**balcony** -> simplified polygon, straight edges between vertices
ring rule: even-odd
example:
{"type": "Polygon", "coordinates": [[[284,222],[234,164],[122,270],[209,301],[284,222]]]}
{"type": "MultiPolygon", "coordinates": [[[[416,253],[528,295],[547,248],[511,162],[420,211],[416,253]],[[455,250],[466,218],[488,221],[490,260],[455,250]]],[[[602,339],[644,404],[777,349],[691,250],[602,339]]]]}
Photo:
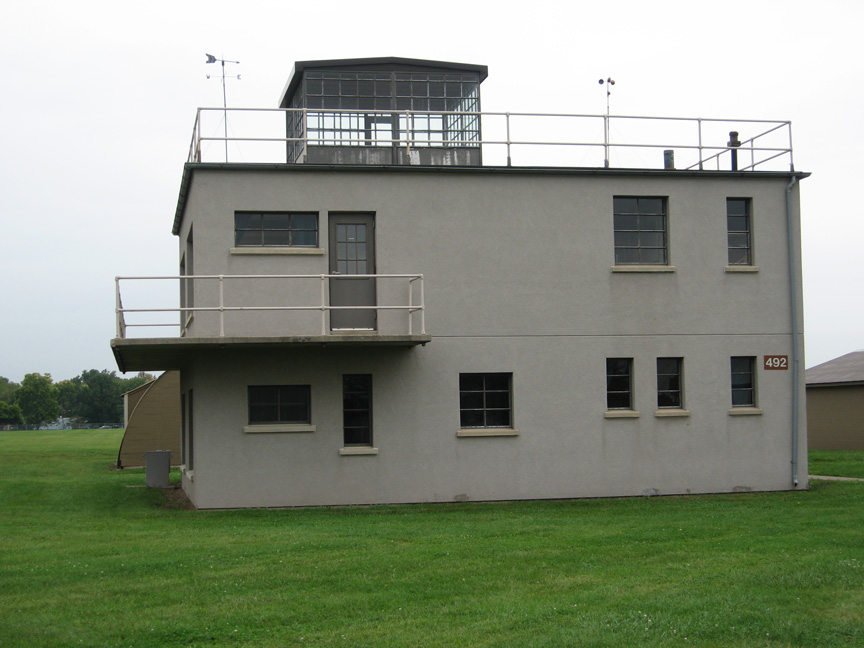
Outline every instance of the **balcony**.
{"type": "Polygon", "coordinates": [[[794,171],[790,121],[603,115],[441,111],[372,111],[300,108],[258,109],[199,108],[195,119],[188,163],[266,163],[399,165],[428,166],[546,167],[680,170],[685,171],[794,171]]]}
{"type": "Polygon", "coordinates": [[[315,275],[213,275],[116,277],[116,336],[110,343],[121,371],[177,369],[196,350],[240,345],[246,348],[271,348],[323,346],[423,346],[432,339],[426,332],[423,274],[391,274],[353,275],[319,274],[315,275]],[[166,304],[166,289],[178,297],[166,304]]]}

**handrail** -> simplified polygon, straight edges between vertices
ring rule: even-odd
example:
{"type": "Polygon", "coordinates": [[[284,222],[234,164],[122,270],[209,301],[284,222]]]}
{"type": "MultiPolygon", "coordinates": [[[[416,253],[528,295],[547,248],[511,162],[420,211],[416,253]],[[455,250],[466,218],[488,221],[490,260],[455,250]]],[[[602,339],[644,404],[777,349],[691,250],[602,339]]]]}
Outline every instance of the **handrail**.
{"type": "MultiPolygon", "coordinates": [[[[506,166],[537,166],[536,162],[519,162],[514,151],[536,147],[573,148],[601,151],[607,166],[612,152],[646,149],[694,151],[699,159],[681,168],[702,170],[709,161],[719,163],[720,157],[736,149],[749,152],[751,163],[738,170],[755,170],[780,157],[788,157],[788,169],[794,171],[790,120],[782,120],[552,113],[473,112],[469,111],[323,109],[309,108],[223,108],[202,107],[197,110],[188,162],[203,162],[207,142],[233,142],[237,144],[300,144],[305,150],[310,146],[392,146],[410,152],[413,148],[442,147],[503,147],[506,166]],[[211,113],[222,118],[253,115],[255,123],[233,124],[232,129],[241,135],[205,135],[205,120],[211,113]],[[392,115],[398,125],[388,138],[361,125],[362,117],[392,115]],[[465,117],[477,119],[477,128],[466,131],[446,128],[438,121],[446,117],[465,117]],[[286,119],[290,113],[299,113],[296,121],[302,125],[302,132],[289,136],[285,132],[286,119]],[[619,127],[627,128],[630,123],[649,126],[637,135],[622,136],[615,131],[619,127]],[[664,131],[671,127],[695,125],[695,131],[684,135],[690,141],[680,141],[681,135],[664,131]],[[284,114],[264,135],[260,132],[267,114],[284,114]],[[738,146],[732,146],[724,140],[733,129],[746,137],[738,146]],[[778,131],[785,132],[786,137],[772,142],[771,135],[779,136],[778,131]],[[451,133],[467,132],[468,136],[452,138],[451,133]],[[244,127],[255,132],[242,134],[244,127]],[[480,119],[484,123],[481,136],[480,119]]],[[[553,160],[547,166],[579,166],[571,164],[558,164],[553,160]]]]}
{"type": "MultiPolygon", "coordinates": [[[[420,334],[425,336],[425,294],[422,274],[410,273],[406,274],[313,274],[291,275],[270,274],[252,275],[203,275],[135,276],[115,277],[115,292],[117,327],[117,338],[127,338],[127,329],[135,327],[180,327],[180,336],[185,336],[192,316],[196,313],[219,313],[219,337],[225,337],[225,312],[321,311],[321,335],[327,335],[327,312],[342,310],[403,311],[407,314],[406,330],[410,336],[414,334],[414,314],[419,313],[420,334]],[[134,308],[124,307],[121,296],[121,282],[140,281],[167,281],[182,283],[187,280],[196,281],[218,280],[218,305],[134,308]],[[230,306],[225,304],[224,286],[226,281],[259,280],[273,280],[305,280],[313,279],[321,281],[320,302],[301,305],[276,305],[258,306],[240,305],[230,306]],[[407,304],[356,305],[340,306],[328,304],[328,284],[331,279],[407,280],[407,304]],[[177,313],[181,315],[179,322],[157,322],[129,323],[126,314],[145,314],[177,313]],[[414,288],[415,282],[419,282],[416,299],[414,288]]],[[[302,332],[297,335],[308,335],[308,332],[302,332]]],[[[256,336],[254,330],[249,337],[256,336]]]]}

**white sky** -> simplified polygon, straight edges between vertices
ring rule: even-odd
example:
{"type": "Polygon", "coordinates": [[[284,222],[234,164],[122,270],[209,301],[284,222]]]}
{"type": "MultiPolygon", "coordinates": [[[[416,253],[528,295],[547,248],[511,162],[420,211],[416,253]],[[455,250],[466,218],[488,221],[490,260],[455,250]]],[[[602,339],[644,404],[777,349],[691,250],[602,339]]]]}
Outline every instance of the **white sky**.
{"type": "Polygon", "coordinates": [[[864,347],[864,214],[858,198],[864,98],[864,58],[860,49],[864,7],[860,0],[679,2],[666,0],[518,3],[463,1],[342,2],[182,0],[116,1],[6,0],[0,27],[0,269],[0,374],[19,383],[28,372],[50,372],[55,380],[70,378],[89,368],[117,370],[108,343],[114,335],[114,276],[119,275],[169,275],[177,273],[177,241],[170,231],[196,107],[221,105],[221,84],[204,76],[219,69],[204,65],[204,52],[240,61],[241,81],[229,81],[228,106],[275,107],[294,60],[398,56],[489,65],[489,77],[482,87],[484,111],[604,113],[606,96],[596,80],[613,76],[612,114],[792,120],[796,170],[814,173],[802,183],[806,367],[864,347]]]}

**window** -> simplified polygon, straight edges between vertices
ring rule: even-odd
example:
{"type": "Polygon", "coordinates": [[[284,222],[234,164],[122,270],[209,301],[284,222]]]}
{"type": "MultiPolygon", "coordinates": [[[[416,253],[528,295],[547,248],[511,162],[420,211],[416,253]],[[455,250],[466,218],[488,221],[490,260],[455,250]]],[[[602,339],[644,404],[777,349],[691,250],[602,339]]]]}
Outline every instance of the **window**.
{"type": "Polygon", "coordinates": [[[657,403],[658,409],[669,408],[683,408],[682,358],[657,358],[657,403]]]}
{"type": "Polygon", "coordinates": [[[510,428],[512,424],[512,373],[464,373],[459,375],[460,403],[460,424],[462,428],[510,428]]]}
{"type": "Polygon", "coordinates": [[[345,374],[343,378],[343,433],[345,446],[372,446],[372,376],[368,374],[345,374]]]}
{"type": "Polygon", "coordinates": [[[755,392],[755,357],[731,357],[731,385],[732,407],[756,407],[755,392]]]}
{"type": "Polygon", "coordinates": [[[632,358],[607,358],[606,363],[607,395],[607,409],[611,410],[620,409],[632,409],[632,358]]]}
{"type": "Polygon", "coordinates": [[[667,244],[666,197],[621,197],[617,196],[613,198],[614,239],[615,265],[667,265],[667,244]]]}
{"type": "Polygon", "coordinates": [[[318,214],[314,212],[235,212],[235,247],[318,247],[318,214]]]}
{"type": "Polygon", "coordinates": [[[728,248],[728,265],[752,265],[751,238],[751,200],[746,198],[727,198],[727,226],[728,248]]]}
{"type": "Polygon", "coordinates": [[[249,424],[263,424],[290,423],[309,424],[311,420],[311,389],[309,385],[287,385],[283,386],[248,386],[249,424]]]}

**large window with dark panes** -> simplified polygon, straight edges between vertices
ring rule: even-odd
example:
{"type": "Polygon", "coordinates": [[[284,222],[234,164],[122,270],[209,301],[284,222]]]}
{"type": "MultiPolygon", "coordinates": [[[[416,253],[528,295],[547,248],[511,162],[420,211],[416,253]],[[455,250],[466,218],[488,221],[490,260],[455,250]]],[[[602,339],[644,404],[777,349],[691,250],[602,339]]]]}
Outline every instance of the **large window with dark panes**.
{"type": "Polygon", "coordinates": [[[746,357],[731,357],[731,385],[732,407],[754,407],[756,403],[755,366],[755,357],[748,356],[746,357]]]}
{"type": "Polygon", "coordinates": [[[682,377],[683,359],[675,357],[657,358],[657,403],[658,409],[671,408],[683,408],[683,382],[682,377]]]}
{"type": "Polygon", "coordinates": [[[614,257],[616,265],[666,265],[668,261],[667,240],[667,199],[663,197],[645,197],[617,196],[613,199],[614,241],[614,257]]]}
{"type": "Polygon", "coordinates": [[[249,424],[273,424],[280,423],[307,424],[311,422],[311,389],[309,385],[268,385],[264,386],[248,386],[248,418],[249,424]]]}
{"type": "Polygon", "coordinates": [[[633,358],[608,358],[606,359],[607,410],[624,410],[633,409],[632,376],[633,358]]]}
{"type": "Polygon", "coordinates": [[[459,375],[460,409],[460,424],[462,428],[512,428],[512,373],[464,373],[459,375]]]}
{"type": "Polygon", "coordinates": [[[318,212],[235,212],[235,247],[318,247],[318,212]]]}
{"type": "Polygon", "coordinates": [[[367,71],[306,71],[302,86],[296,93],[291,107],[295,109],[307,108],[305,125],[300,111],[288,111],[287,119],[289,143],[289,160],[300,159],[304,138],[309,145],[359,146],[388,146],[404,144],[407,134],[413,146],[479,146],[480,134],[479,74],[469,72],[367,71]]]}
{"type": "Polygon", "coordinates": [[[752,265],[751,216],[751,200],[747,198],[727,198],[727,228],[728,250],[728,265],[752,265]]]}

